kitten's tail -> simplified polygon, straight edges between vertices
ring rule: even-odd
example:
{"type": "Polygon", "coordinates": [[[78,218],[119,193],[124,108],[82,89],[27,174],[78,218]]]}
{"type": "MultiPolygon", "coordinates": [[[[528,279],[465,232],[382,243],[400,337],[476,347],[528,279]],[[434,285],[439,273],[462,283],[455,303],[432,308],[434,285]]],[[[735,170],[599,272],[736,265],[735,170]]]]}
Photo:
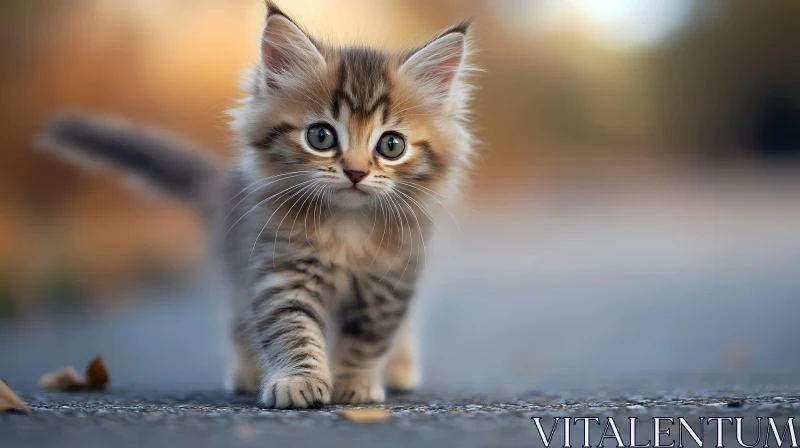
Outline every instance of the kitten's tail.
{"type": "Polygon", "coordinates": [[[44,130],[37,142],[38,148],[56,153],[85,166],[107,165],[119,169],[172,196],[198,207],[203,214],[212,212],[213,196],[217,191],[223,172],[220,167],[209,158],[174,138],[152,130],[135,128],[122,122],[110,119],[70,113],[56,116],[44,130]]]}

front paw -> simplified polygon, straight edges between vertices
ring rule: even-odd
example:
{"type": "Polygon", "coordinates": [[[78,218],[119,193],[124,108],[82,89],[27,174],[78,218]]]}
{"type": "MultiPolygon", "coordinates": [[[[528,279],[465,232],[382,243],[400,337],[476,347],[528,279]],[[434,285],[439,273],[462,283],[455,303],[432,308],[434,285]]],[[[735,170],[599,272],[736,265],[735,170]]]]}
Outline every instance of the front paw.
{"type": "Polygon", "coordinates": [[[316,375],[298,374],[268,380],[262,392],[262,402],[267,407],[279,409],[299,409],[316,408],[331,402],[331,391],[330,382],[316,375]]]}
{"type": "Polygon", "coordinates": [[[408,357],[396,356],[391,359],[385,373],[385,378],[387,386],[391,392],[400,393],[409,393],[418,387],[421,381],[421,375],[420,368],[416,361],[408,357]]]}
{"type": "Polygon", "coordinates": [[[334,385],[333,402],[341,404],[382,403],[385,399],[385,392],[381,383],[373,379],[357,376],[338,376],[334,385]]]}
{"type": "Polygon", "coordinates": [[[254,366],[237,366],[227,372],[224,385],[227,392],[242,395],[257,395],[260,389],[259,385],[262,374],[261,369],[254,366]]]}

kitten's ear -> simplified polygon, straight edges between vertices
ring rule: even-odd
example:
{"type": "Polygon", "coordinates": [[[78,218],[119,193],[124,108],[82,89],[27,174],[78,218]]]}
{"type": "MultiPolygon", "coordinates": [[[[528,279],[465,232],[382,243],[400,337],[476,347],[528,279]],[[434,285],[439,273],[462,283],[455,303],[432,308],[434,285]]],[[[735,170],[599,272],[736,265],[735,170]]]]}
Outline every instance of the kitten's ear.
{"type": "Polygon", "coordinates": [[[269,85],[278,85],[288,75],[304,74],[309,71],[318,69],[326,64],[324,57],[315,43],[292,20],[271,2],[267,2],[268,13],[262,39],[261,55],[263,67],[266,71],[269,85]]]}
{"type": "Polygon", "coordinates": [[[440,97],[446,97],[452,89],[464,67],[468,49],[468,29],[471,22],[465,21],[445,31],[438,37],[423,47],[409,54],[400,68],[400,72],[407,74],[420,84],[431,89],[431,93],[440,97]]]}

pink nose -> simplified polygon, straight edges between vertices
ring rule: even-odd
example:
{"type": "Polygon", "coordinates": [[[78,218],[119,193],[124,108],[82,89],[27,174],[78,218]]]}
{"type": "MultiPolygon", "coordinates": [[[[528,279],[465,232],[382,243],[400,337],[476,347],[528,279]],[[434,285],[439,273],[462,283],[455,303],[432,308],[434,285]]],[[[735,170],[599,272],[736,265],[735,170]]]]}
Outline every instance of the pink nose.
{"type": "Polygon", "coordinates": [[[345,169],[344,172],[349,179],[355,184],[359,183],[362,180],[370,173],[367,171],[345,169]]]}

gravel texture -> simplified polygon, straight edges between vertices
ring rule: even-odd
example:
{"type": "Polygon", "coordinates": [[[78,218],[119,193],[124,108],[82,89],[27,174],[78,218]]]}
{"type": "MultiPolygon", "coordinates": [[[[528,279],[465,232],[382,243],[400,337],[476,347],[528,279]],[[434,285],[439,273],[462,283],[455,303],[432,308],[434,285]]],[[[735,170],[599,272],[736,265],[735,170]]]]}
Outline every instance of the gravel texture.
{"type": "MultiPolygon", "coordinates": [[[[56,446],[308,446],[323,444],[329,446],[543,446],[531,417],[542,417],[544,428],[550,428],[554,417],[613,417],[624,426],[629,416],[639,416],[647,425],[651,417],[661,417],[736,416],[746,418],[745,434],[756,438],[755,417],[775,417],[784,425],[787,417],[796,416],[800,410],[800,390],[778,395],[775,389],[766,388],[746,395],[733,389],[715,392],[683,393],[674,390],[663,394],[635,395],[552,395],[530,392],[510,400],[498,401],[486,396],[440,397],[421,395],[393,396],[383,407],[392,413],[386,421],[370,424],[351,423],[341,415],[342,406],[329,406],[319,410],[280,411],[260,409],[250,397],[235,397],[220,393],[169,394],[116,391],[97,393],[69,393],[35,392],[21,395],[34,411],[32,415],[0,415],[0,431],[3,447],[56,446]]],[[[574,430],[573,444],[580,444],[581,430],[574,430]]],[[[593,441],[602,433],[602,426],[593,427],[593,441]]],[[[653,429],[645,428],[643,437],[646,441],[653,429]]],[[[733,427],[725,429],[728,436],[734,438],[733,427]]],[[[714,436],[715,431],[707,431],[706,438],[714,436]]],[[[627,435],[628,429],[619,428],[627,435]]]]}

